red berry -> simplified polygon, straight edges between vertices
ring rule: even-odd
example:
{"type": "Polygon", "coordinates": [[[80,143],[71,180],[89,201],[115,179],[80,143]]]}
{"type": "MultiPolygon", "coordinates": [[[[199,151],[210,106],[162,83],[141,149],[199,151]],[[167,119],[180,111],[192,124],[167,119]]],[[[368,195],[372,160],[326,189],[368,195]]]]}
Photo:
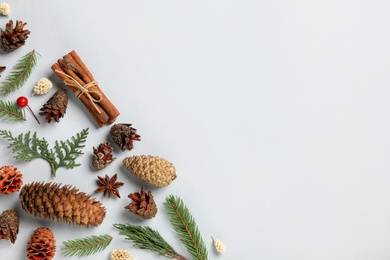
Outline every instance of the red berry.
{"type": "Polygon", "coordinates": [[[17,100],[17,105],[21,107],[29,106],[28,105],[28,99],[26,97],[22,96],[20,96],[17,100]]]}

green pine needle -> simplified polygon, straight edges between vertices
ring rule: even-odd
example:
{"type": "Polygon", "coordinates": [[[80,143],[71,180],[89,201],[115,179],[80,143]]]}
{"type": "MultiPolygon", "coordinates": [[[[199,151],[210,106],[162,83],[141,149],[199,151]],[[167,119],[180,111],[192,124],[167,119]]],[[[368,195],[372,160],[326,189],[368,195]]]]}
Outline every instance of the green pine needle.
{"type": "Polygon", "coordinates": [[[17,121],[26,121],[26,118],[24,110],[15,103],[14,103],[10,101],[4,101],[0,100],[0,120],[17,121]]]}
{"type": "Polygon", "coordinates": [[[15,138],[10,131],[4,130],[0,130],[0,136],[12,143],[6,148],[12,149],[12,153],[16,154],[13,158],[23,161],[28,162],[34,159],[39,158],[46,160],[51,166],[52,174],[55,178],[57,169],[61,167],[69,169],[81,165],[74,162],[78,157],[84,153],[80,149],[84,147],[83,143],[85,142],[88,135],[88,128],[83,130],[70,140],[55,142],[54,150],[49,148],[48,142],[44,138],[40,140],[35,132],[31,137],[30,131],[25,134],[21,134],[15,138]]]}
{"type": "Polygon", "coordinates": [[[19,88],[26,82],[30,75],[34,67],[36,67],[37,61],[37,55],[39,55],[34,49],[32,51],[23,56],[17,63],[13,68],[13,69],[7,76],[0,86],[0,94],[7,95],[15,91],[19,88]]]}
{"type": "Polygon", "coordinates": [[[126,236],[126,239],[133,241],[135,247],[142,249],[147,249],[155,252],[162,256],[166,257],[166,258],[182,260],[186,260],[186,258],[177,253],[161,236],[158,231],[154,230],[149,227],[144,227],[135,225],[127,224],[113,224],[114,227],[120,230],[119,234],[126,236]]]}
{"type": "Polygon", "coordinates": [[[204,242],[199,230],[193,217],[181,198],[171,195],[166,198],[164,205],[168,215],[168,217],[174,229],[180,238],[187,250],[192,256],[196,260],[208,260],[208,253],[204,242]]]}
{"type": "Polygon", "coordinates": [[[73,240],[64,241],[63,243],[62,254],[65,256],[86,256],[99,252],[103,250],[109,245],[113,238],[109,235],[108,236],[107,234],[98,236],[92,235],[91,237],[87,237],[73,240]]]}

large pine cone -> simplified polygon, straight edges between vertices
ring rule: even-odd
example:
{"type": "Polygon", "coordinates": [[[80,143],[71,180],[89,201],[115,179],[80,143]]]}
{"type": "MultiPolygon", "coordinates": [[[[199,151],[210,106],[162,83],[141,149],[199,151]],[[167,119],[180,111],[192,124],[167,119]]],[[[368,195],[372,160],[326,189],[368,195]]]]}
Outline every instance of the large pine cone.
{"type": "Polygon", "coordinates": [[[131,172],[137,176],[141,179],[147,182],[157,186],[168,186],[172,181],[176,179],[176,170],[173,164],[163,158],[157,156],[145,155],[135,156],[128,157],[123,160],[123,165],[131,172]]]}
{"type": "Polygon", "coordinates": [[[16,21],[16,24],[14,29],[13,26],[13,22],[11,19],[6,25],[6,29],[4,30],[3,31],[0,27],[0,47],[3,51],[8,53],[11,52],[24,45],[26,40],[31,32],[28,30],[24,30],[24,26],[27,24],[20,21],[16,21]]]}
{"type": "Polygon", "coordinates": [[[33,182],[33,183],[24,185],[21,190],[19,198],[23,209],[36,217],[41,217],[86,227],[100,225],[103,221],[106,214],[106,210],[99,201],[83,192],[79,192],[79,190],[69,185],[62,186],[56,183],[33,182]]]}
{"type": "Polygon", "coordinates": [[[22,178],[22,174],[15,167],[11,166],[2,166],[0,169],[0,194],[9,194],[13,192],[18,191],[23,183],[22,178]]]}
{"type": "Polygon", "coordinates": [[[50,229],[43,227],[35,229],[34,233],[29,240],[27,244],[27,259],[32,260],[50,260],[54,258],[56,251],[56,241],[53,233],[50,229]]]}
{"type": "Polygon", "coordinates": [[[45,116],[46,118],[47,123],[50,123],[53,118],[58,124],[60,118],[64,117],[64,116],[66,112],[68,101],[68,96],[66,90],[57,90],[53,95],[43,106],[40,110],[39,116],[40,115],[45,116]]]}
{"type": "Polygon", "coordinates": [[[0,216],[0,239],[8,239],[12,242],[10,243],[15,243],[16,239],[17,239],[17,235],[19,231],[19,217],[18,213],[14,210],[5,210],[0,216]]]}
{"type": "Polygon", "coordinates": [[[143,187],[142,186],[140,193],[137,193],[139,192],[129,194],[128,196],[132,201],[129,205],[124,208],[128,209],[131,212],[141,217],[146,219],[150,219],[154,217],[157,213],[157,207],[152,194],[150,190],[146,195],[146,193],[143,187]]]}
{"type": "Polygon", "coordinates": [[[140,137],[141,136],[136,133],[136,129],[131,127],[131,124],[116,124],[111,127],[110,132],[112,138],[115,143],[119,146],[122,151],[125,151],[126,149],[131,150],[134,148],[133,141],[140,141],[140,137]]]}

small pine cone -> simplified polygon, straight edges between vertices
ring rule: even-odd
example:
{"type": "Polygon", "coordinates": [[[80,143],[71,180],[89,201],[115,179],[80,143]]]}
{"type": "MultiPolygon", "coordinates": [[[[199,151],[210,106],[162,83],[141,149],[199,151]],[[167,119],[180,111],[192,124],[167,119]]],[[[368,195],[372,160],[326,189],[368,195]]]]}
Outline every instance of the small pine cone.
{"type": "Polygon", "coordinates": [[[19,191],[23,183],[22,178],[22,174],[15,167],[11,166],[2,166],[0,169],[0,194],[9,194],[13,192],[19,191]]]}
{"type": "Polygon", "coordinates": [[[47,123],[50,123],[53,118],[58,124],[60,118],[64,116],[66,112],[68,101],[68,96],[66,90],[58,90],[58,91],[54,93],[52,97],[46,102],[40,110],[39,116],[40,115],[45,116],[46,118],[47,123]]]}
{"type": "Polygon", "coordinates": [[[106,143],[101,143],[98,147],[98,148],[93,147],[93,159],[92,164],[95,169],[99,170],[103,169],[111,163],[117,159],[113,157],[112,152],[114,148],[111,146],[110,142],[104,142],[106,143]]]}
{"type": "Polygon", "coordinates": [[[135,260],[135,259],[131,254],[129,251],[125,250],[113,250],[111,253],[111,260],[135,260]]]}
{"type": "Polygon", "coordinates": [[[128,157],[123,160],[123,165],[131,172],[137,176],[141,179],[147,182],[156,186],[168,186],[172,181],[176,179],[176,170],[173,164],[163,158],[157,156],[145,155],[138,156],[134,156],[128,157]]]}
{"type": "Polygon", "coordinates": [[[49,229],[44,227],[40,227],[35,230],[33,235],[30,238],[27,244],[27,259],[32,260],[36,260],[41,259],[50,260],[54,258],[56,251],[56,241],[53,232],[49,229]]]}
{"type": "Polygon", "coordinates": [[[11,52],[24,45],[26,40],[31,32],[28,30],[24,30],[24,26],[27,24],[20,21],[16,21],[16,24],[14,29],[13,26],[13,22],[11,19],[6,25],[6,29],[4,30],[3,31],[0,27],[0,47],[3,51],[8,53],[11,52]]]}
{"type": "Polygon", "coordinates": [[[133,141],[140,141],[140,135],[137,134],[135,129],[131,127],[131,124],[115,124],[111,127],[110,132],[111,136],[114,142],[119,146],[122,151],[125,151],[126,149],[131,150],[134,148],[133,141]]]}
{"type": "Polygon", "coordinates": [[[42,95],[48,93],[52,88],[52,82],[48,79],[43,77],[36,83],[34,87],[33,92],[31,95],[31,96],[36,94],[38,95],[42,95]]]}
{"type": "Polygon", "coordinates": [[[10,5],[6,3],[0,3],[0,14],[6,16],[8,16],[10,13],[10,5]]]}
{"type": "Polygon", "coordinates": [[[14,244],[17,238],[17,235],[19,231],[19,217],[18,213],[14,210],[5,210],[0,216],[0,239],[8,239],[14,244]]]}
{"type": "Polygon", "coordinates": [[[106,214],[106,210],[100,202],[83,192],[79,192],[79,190],[69,185],[63,185],[55,183],[34,182],[29,184],[24,185],[21,190],[19,196],[22,207],[26,212],[35,216],[36,217],[42,217],[46,219],[54,220],[87,227],[100,225],[103,221],[106,214]]]}
{"type": "Polygon", "coordinates": [[[129,194],[128,196],[132,201],[129,205],[124,208],[128,209],[131,212],[145,219],[150,219],[154,217],[157,213],[157,207],[152,194],[150,190],[146,195],[146,193],[143,187],[142,186],[140,193],[137,193],[139,192],[129,194]]]}

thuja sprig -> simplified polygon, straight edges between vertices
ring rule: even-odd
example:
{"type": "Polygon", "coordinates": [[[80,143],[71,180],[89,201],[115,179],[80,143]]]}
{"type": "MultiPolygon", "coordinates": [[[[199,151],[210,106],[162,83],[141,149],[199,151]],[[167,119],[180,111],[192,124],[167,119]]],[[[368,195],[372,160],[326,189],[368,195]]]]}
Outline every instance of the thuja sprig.
{"type": "Polygon", "coordinates": [[[15,103],[10,101],[6,101],[0,100],[0,118],[1,120],[14,121],[26,121],[26,116],[24,110],[15,103]]]}
{"type": "Polygon", "coordinates": [[[27,80],[30,75],[32,71],[36,66],[37,62],[37,56],[39,55],[34,49],[32,51],[23,56],[16,64],[11,72],[7,76],[0,86],[0,94],[7,95],[21,87],[27,80]]]}
{"type": "Polygon", "coordinates": [[[89,237],[82,238],[73,240],[68,240],[63,242],[62,254],[65,256],[85,256],[93,254],[99,252],[103,250],[109,245],[113,238],[109,235],[108,234],[104,235],[100,235],[100,236],[93,235],[89,237]]]}
{"type": "Polygon", "coordinates": [[[71,140],[61,141],[56,141],[55,144],[54,149],[50,149],[47,140],[38,138],[36,132],[31,136],[30,131],[25,134],[21,134],[15,137],[13,135],[10,131],[4,130],[0,130],[0,136],[10,142],[10,146],[6,147],[13,150],[11,151],[15,154],[14,158],[23,161],[28,162],[34,159],[39,158],[46,160],[50,164],[52,175],[55,177],[58,168],[63,167],[68,169],[77,166],[81,166],[75,160],[81,155],[83,154],[82,149],[88,135],[88,127],[76,135],[76,137],[73,136],[71,140]]]}
{"type": "Polygon", "coordinates": [[[189,253],[190,253],[195,260],[208,260],[208,253],[205,244],[195,221],[195,220],[181,198],[171,195],[166,198],[166,200],[164,203],[165,208],[167,212],[169,220],[177,234],[189,253]]]}
{"type": "Polygon", "coordinates": [[[147,249],[155,252],[162,256],[166,257],[166,258],[182,260],[186,260],[186,258],[175,251],[161,236],[158,231],[154,230],[149,227],[145,226],[146,227],[136,225],[126,224],[113,224],[114,227],[120,230],[119,234],[125,236],[127,240],[131,240],[134,244],[134,246],[143,249],[147,249]]]}

